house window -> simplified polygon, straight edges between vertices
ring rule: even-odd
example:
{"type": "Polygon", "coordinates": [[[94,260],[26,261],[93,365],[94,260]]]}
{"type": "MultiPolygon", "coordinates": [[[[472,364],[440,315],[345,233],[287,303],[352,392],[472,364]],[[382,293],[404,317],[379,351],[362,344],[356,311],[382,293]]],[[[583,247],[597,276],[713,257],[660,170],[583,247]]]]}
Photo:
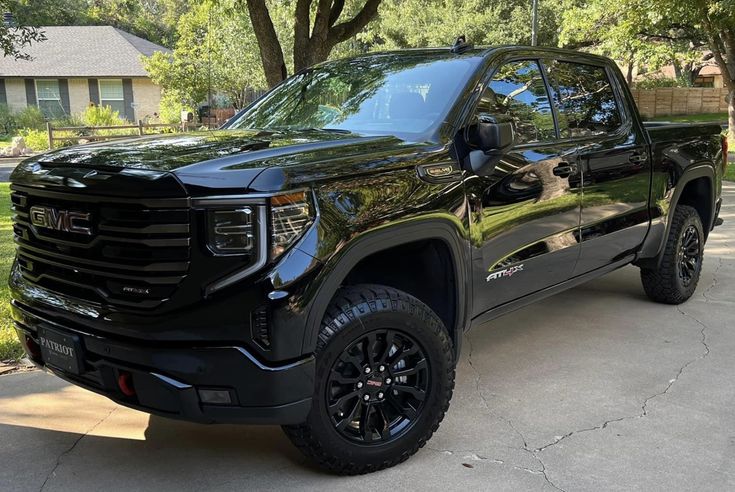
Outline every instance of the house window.
{"type": "Polygon", "coordinates": [[[46,118],[52,119],[65,117],[65,113],[61,101],[61,97],[58,80],[36,80],[36,96],[38,106],[46,118]]]}
{"type": "Polygon", "coordinates": [[[714,87],[714,77],[712,76],[700,76],[695,79],[694,84],[695,87],[712,88],[714,87]]]}
{"type": "Polygon", "coordinates": [[[99,82],[100,104],[102,106],[108,106],[119,113],[119,116],[124,119],[126,115],[123,88],[123,84],[121,79],[101,79],[99,82]]]}

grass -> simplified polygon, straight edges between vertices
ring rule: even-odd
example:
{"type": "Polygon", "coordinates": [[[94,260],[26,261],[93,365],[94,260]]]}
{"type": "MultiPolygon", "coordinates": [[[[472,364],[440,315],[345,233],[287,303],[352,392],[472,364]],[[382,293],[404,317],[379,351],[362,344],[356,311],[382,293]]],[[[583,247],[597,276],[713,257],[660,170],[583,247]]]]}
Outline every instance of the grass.
{"type": "Polygon", "coordinates": [[[7,360],[14,360],[20,358],[22,354],[22,350],[13,328],[10,316],[10,298],[7,280],[15,252],[12,231],[9,189],[9,183],[0,183],[0,361],[7,360]]]}
{"type": "Polygon", "coordinates": [[[661,116],[649,119],[648,121],[662,121],[686,123],[709,122],[725,122],[728,120],[728,116],[726,112],[721,113],[706,113],[702,114],[680,115],[661,116]]]}
{"type": "Polygon", "coordinates": [[[725,174],[723,179],[730,181],[735,181],[735,163],[729,163],[725,174]]]}

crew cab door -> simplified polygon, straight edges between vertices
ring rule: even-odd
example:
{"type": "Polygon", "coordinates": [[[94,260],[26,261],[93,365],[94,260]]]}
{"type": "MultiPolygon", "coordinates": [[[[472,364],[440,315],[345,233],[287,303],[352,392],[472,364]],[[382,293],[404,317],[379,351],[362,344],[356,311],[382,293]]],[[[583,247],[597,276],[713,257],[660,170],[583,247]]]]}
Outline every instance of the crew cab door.
{"type": "Polygon", "coordinates": [[[516,136],[516,146],[503,156],[488,176],[471,175],[466,179],[465,186],[471,208],[471,239],[473,250],[474,316],[491,308],[566,280],[572,275],[579,252],[577,237],[579,223],[581,196],[580,176],[575,160],[575,144],[559,140],[548,89],[540,61],[528,59],[504,61],[491,74],[481,95],[476,111],[477,115],[490,115],[498,121],[513,122],[516,136]]]}
{"type": "Polygon", "coordinates": [[[615,262],[633,254],[642,244],[649,225],[648,205],[651,170],[645,136],[627,108],[619,80],[609,67],[561,59],[546,60],[547,75],[558,114],[560,137],[577,144],[577,160],[583,179],[580,238],[581,252],[574,272],[575,276],[615,262]]]}

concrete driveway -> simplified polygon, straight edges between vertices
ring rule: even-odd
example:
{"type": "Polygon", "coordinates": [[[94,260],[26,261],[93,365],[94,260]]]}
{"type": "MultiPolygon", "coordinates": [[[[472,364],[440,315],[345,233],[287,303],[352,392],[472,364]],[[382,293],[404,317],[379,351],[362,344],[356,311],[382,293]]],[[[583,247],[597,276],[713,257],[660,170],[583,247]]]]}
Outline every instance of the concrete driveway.
{"type": "Polygon", "coordinates": [[[644,296],[636,269],[632,266],[494,321],[469,333],[458,369],[457,386],[448,416],[430,443],[409,461],[393,469],[362,477],[332,477],[312,468],[275,427],[203,426],[170,421],[127,409],[38,371],[0,376],[0,490],[244,490],[300,488],[318,490],[430,489],[435,490],[735,490],[735,261],[735,184],[726,184],[725,225],[715,230],[708,244],[704,274],[694,299],[679,307],[652,304],[644,296]]]}

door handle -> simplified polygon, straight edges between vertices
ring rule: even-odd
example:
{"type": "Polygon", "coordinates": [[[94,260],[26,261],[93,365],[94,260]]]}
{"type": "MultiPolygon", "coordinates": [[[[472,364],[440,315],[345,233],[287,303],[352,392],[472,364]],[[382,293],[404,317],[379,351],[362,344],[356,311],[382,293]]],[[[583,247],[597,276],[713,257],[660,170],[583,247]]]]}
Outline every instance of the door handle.
{"type": "Polygon", "coordinates": [[[576,174],[577,170],[577,165],[563,162],[556,166],[552,171],[554,175],[559,177],[566,178],[573,174],[576,174]]]}
{"type": "Polygon", "coordinates": [[[642,163],[648,160],[648,155],[645,153],[634,153],[636,154],[632,154],[629,158],[630,163],[642,163]]]}

